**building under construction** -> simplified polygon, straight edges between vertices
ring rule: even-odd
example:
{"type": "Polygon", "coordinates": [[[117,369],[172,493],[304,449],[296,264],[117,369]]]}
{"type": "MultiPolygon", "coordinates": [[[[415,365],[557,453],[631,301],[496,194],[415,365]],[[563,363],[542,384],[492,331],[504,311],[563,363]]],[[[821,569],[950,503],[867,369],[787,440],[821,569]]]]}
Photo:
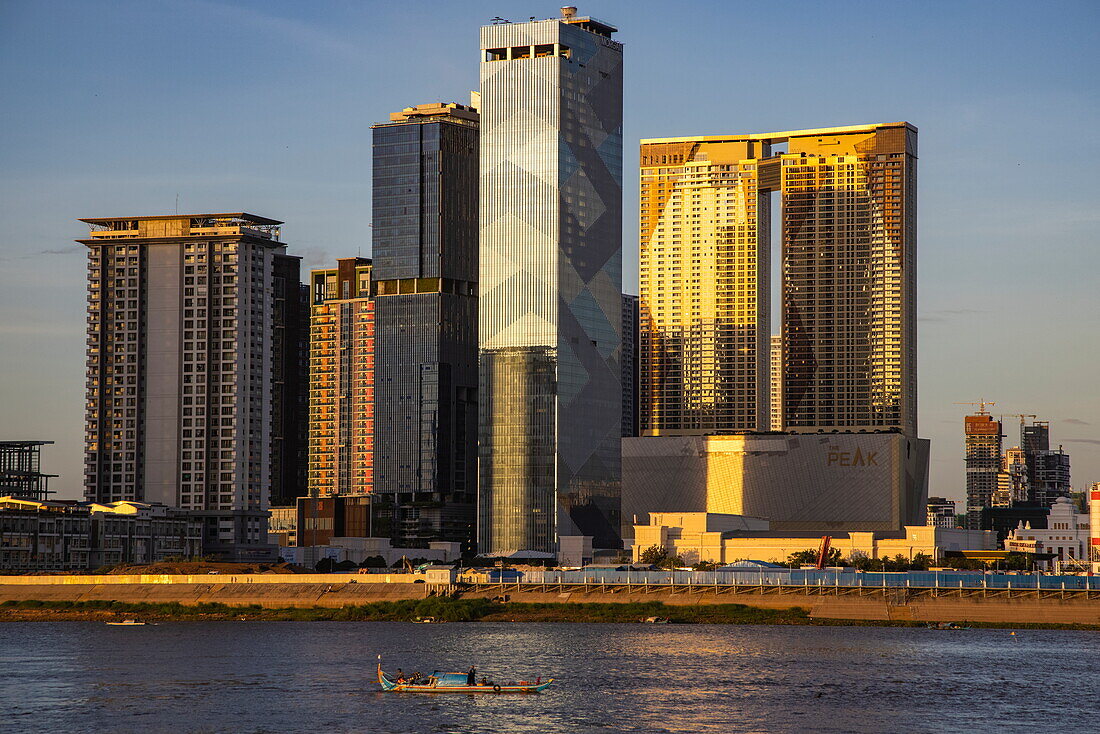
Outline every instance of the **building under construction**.
{"type": "Polygon", "coordinates": [[[41,473],[40,452],[42,446],[53,444],[53,441],[0,441],[0,496],[9,496],[40,501],[46,499],[51,490],[48,489],[48,479],[59,476],[41,473]]]}

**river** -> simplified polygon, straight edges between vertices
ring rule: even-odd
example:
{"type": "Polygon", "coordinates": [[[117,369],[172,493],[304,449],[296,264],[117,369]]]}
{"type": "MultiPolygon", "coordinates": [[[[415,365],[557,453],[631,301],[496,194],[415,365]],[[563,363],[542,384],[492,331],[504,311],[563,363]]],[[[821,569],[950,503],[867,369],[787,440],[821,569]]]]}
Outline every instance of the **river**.
{"type": "Polygon", "coordinates": [[[372,732],[423,734],[438,732],[973,732],[1095,731],[1100,712],[1100,634],[1092,632],[1004,630],[937,631],[909,628],[786,626],[485,623],[425,625],[371,622],[170,622],[144,627],[112,627],[92,622],[0,623],[0,730],[7,732],[372,732]],[[388,670],[464,670],[471,664],[497,680],[555,677],[558,681],[543,695],[422,695],[379,692],[373,673],[379,652],[388,670]]]}

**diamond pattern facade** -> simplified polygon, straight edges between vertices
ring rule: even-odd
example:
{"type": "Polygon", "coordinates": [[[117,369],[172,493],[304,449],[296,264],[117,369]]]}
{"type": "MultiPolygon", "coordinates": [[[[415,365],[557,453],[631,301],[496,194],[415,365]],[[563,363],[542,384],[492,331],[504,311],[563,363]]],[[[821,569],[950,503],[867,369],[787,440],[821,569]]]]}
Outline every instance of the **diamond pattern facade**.
{"type": "Polygon", "coordinates": [[[591,535],[597,548],[619,546],[621,366],[622,47],[609,37],[614,28],[590,18],[575,18],[489,26],[481,29],[481,198],[479,303],[480,381],[480,468],[479,549],[482,553],[524,549],[553,552],[560,535],[591,535]]]}

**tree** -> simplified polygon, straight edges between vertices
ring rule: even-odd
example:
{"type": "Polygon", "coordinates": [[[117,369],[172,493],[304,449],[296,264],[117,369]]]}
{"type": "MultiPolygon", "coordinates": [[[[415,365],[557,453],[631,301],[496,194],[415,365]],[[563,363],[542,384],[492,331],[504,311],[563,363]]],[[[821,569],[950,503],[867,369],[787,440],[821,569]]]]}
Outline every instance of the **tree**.
{"type": "Polygon", "coordinates": [[[667,559],[669,554],[667,548],[657,545],[653,545],[640,552],[639,559],[641,563],[653,565],[659,565],[667,559]]]}
{"type": "Polygon", "coordinates": [[[359,565],[360,568],[386,568],[387,564],[383,556],[379,555],[366,557],[359,565]]]}
{"type": "Polygon", "coordinates": [[[911,570],[927,570],[933,565],[933,558],[925,553],[919,552],[913,556],[910,565],[911,570]]]}
{"type": "MultiPolygon", "coordinates": [[[[790,554],[787,563],[793,567],[803,565],[816,565],[818,562],[819,551],[809,549],[790,554]]],[[[826,556],[825,563],[826,566],[832,566],[847,565],[846,561],[842,558],[841,551],[837,548],[830,548],[826,556]]]]}
{"type": "Polygon", "coordinates": [[[692,570],[697,571],[714,571],[717,567],[717,563],[710,561],[699,561],[692,565],[692,570]]]}

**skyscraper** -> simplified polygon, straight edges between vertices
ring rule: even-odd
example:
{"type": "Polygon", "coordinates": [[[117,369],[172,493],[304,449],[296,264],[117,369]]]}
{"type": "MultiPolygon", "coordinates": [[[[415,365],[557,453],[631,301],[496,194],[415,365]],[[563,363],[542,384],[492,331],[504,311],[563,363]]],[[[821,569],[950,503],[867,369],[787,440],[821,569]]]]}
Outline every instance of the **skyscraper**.
{"type": "Polygon", "coordinates": [[[769,210],[766,188],[758,179],[764,166],[757,165],[765,146],[758,141],[718,138],[644,140],[641,145],[640,290],[642,329],[641,410],[642,435],[684,435],[770,429],[769,396],[769,210]]]}
{"type": "MultiPolygon", "coordinates": [[[[83,219],[91,228],[90,238],[78,241],[88,247],[89,283],[85,494],[89,501],[139,500],[183,508],[204,518],[203,551],[230,559],[263,559],[273,551],[266,541],[266,513],[270,492],[282,485],[282,477],[274,476],[276,437],[281,431],[273,413],[301,403],[291,380],[273,381],[275,361],[285,355],[274,338],[279,330],[285,345],[301,340],[290,323],[280,323],[288,311],[276,311],[275,273],[292,282],[298,266],[279,241],[279,221],[242,213],[83,219]]],[[[299,455],[293,431],[281,433],[282,456],[299,455]]],[[[299,284],[287,281],[285,288],[292,292],[299,284]]]]}
{"type": "Polygon", "coordinates": [[[456,104],[425,104],[392,114],[390,122],[373,126],[373,237],[376,359],[374,491],[377,498],[393,505],[393,541],[407,547],[426,547],[430,541],[474,542],[476,507],[477,445],[478,112],[470,107],[456,104]]]}
{"type": "Polygon", "coordinates": [[[272,486],[270,496],[270,506],[293,504],[296,497],[306,494],[308,483],[308,453],[309,333],[310,309],[307,286],[301,282],[300,257],[278,256],[274,258],[272,318],[273,322],[272,401],[272,486]]]}
{"type": "Polygon", "coordinates": [[[371,260],[357,257],[339,259],[336,268],[312,270],[311,276],[309,443],[309,466],[308,493],[313,497],[369,494],[373,486],[373,459],[375,375],[375,305],[371,298],[371,260]]]}
{"type": "Polygon", "coordinates": [[[1001,472],[1002,460],[1002,437],[1000,421],[994,421],[991,415],[983,414],[966,416],[964,424],[965,438],[966,492],[968,528],[978,530],[981,526],[981,509],[992,506],[993,498],[998,486],[998,476],[1001,472]]]}
{"type": "Polygon", "coordinates": [[[780,192],[782,211],[782,384],[784,429],[797,431],[894,429],[916,436],[915,252],[916,248],[916,128],[906,122],[743,135],[642,140],[641,272],[643,320],[649,333],[643,337],[643,434],[656,435],[767,429],[771,422],[768,411],[770,192],[780,192]]]}
{"type": "Polygon", "coordinates": [[[560,19],[493,25],[481,28],[481,247],[479,334],[481,354],[479,548],[483,552],[525,549],[554,553],[559,536],[591,536],[596,547],[620,546],[621,318],[622,46],[611,38],[615,27],[566,7],[560,19]]]}

